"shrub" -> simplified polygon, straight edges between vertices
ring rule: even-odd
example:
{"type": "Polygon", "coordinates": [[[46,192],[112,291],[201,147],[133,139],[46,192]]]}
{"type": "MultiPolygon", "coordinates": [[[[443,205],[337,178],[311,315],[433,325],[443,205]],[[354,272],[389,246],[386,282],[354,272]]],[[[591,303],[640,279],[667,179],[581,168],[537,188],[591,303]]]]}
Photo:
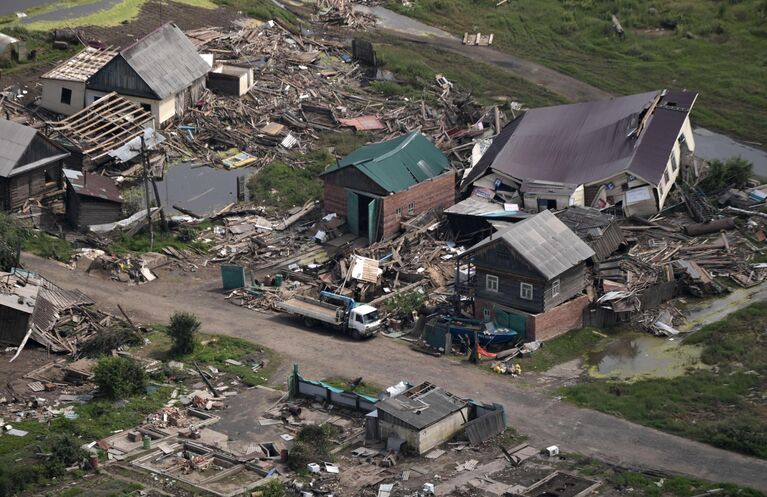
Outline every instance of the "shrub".
{"type": "Polygon", "coordinates": [[[330,453],[331,444],[329,439],[333,433],[333,428],[329,425],[314,425],[310,424],[303,427],[299,432],[295,440],[292,448],[289,454],[288,465],[294,471],[305,471],[309,462],[328,461],[332,460],[330,453]]]}
{"type": "Polygon", "coordinates": [[[108,357],[99,360],[98,364],[94,369],[94,381],[98,387],[101,394],[107,398],[112,400],[121,399],[143,392],[146,386],[146,378],[145,373],[141,365],[134,359],[119,357],[108,357]]]}
{"type": "Polygon", "coordinates": [[[168,328],[168,333],[173,343],[171,351],[173,355],[182,355],[194,352],[195,343],[194,339],[195,333],[200,329],[201,323],[194,314],[183,312],[175,312],[171,318],[170,324],[168,328]]]}
{"type": "Polygon", "coordinates": [[[16,252],[18,244],[22,242],[22,234],[20,229],[14,220],[9,216],[0,212],[0,270],[7,271],[16,265],[16,252]]]}
{"type": "Polygon", "coordinates": [[[413,291],[395,296],[384,304],[384,308],[398,318],[410,318],[413,312],[420,310],[424,303],[425,299],[425,295],[417,291],[413,291]]]}
{"type": "Polygon", "coordinates": [[[283,482],[276,479],[272,479],[262,486],[257,487],[257,490],[262,492],[262,497],[285,497],[285,487],[283,482]]]}
{"type": "Polygon", "coordinates": [[[699,182],[698,186],[705,192],[715,193],[729,186],[733,186],[739,188],[745,186],[752,173],[752,163],[740,157],[733,157],[724,161],[715,160],[710,163],[708,172],[705,178],[699,182]]]}
{"type": "Polygon", "coordinates": [[[93,358],[109,354],[114,350],[124,346],[137,346],[143,344],[143,339],[141,335],[131,328],[117,327],[102,332],[97,334],[80,349],[83,356],[93,358]]]}

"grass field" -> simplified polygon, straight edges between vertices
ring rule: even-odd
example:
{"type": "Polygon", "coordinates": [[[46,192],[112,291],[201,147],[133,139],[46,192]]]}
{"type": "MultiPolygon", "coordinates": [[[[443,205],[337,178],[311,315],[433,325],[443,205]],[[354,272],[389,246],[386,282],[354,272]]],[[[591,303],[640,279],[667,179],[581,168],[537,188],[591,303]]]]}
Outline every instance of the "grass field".
{"type": "Polygon", "coordinates": [[[672,2],[653,0],[538,0],[534,1],[512,0],[496,8],[497,0],[416,0],[410,9],[397,0],[391,0],[388,7],[459,35],[468,32],[493,33],[496,48],[533,60],[616,94],[625,94],[661,88],[687,88],[701,93],[693,114],[696,123],[767,145],[767,42],[767,2],[763,0],[714,1],[708,0],[683,0],[672,2]],[[612,29],[611,14],[617,15],[625,30],[625,38],[619,38],[612,29]]]}
{"type": "Polygon", "coordinates": [[[592,328],[574,330],[545,342],[543,347],[526,358],[513,361],[519,363],[524,371],[544,372],[554,366],[580,357],[597,346],[597,344],[605,338],[605,334],[592,328]]]}
{"type": "Polygon", "coordinates": [[[700,359],[712,369],[692,371],[674,379],[648,379],[630,383],[614,381],[597,381],[565,388],[561,392],[565,398],[580,405],[624,417],[635,422],[701,441],[719,447],[767,459],[767,419],[764,408],[764,399],[767,394],[767,337],[764,330],[767,319],[767,302],[759,302],[735,313],[721,321],[707,326],[684,342],[704,346],[700,359]]]}

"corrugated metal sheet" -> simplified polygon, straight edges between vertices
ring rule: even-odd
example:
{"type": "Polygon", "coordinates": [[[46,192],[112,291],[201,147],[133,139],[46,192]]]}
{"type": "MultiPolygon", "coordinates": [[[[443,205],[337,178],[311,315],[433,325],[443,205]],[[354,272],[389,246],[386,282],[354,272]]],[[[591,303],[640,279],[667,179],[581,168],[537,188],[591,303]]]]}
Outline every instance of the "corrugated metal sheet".
{"type": "Polygon", "coordinates": [[[74,170],[64,169],[63,171],[68,183],[74,192],[79,195],[97,198],[122,204],[123,200],[119,191],[112,179],[107,177],[96,174],[86,173],[74,170]]]}
{"type": "Polygon", "coordinates": [[[552,279],[593,256],[595,252],[552,213],[548,210],[515,224],[483,240],[466,251],[465,255],[470,254],[485,246],[500,240],[506,243],[532,266],[548,279],[552,279]]]}
{"type": "Polygon", "coordinates": [[[193,82],[202,77],[211,69],[200,56],[192,43],[175,24],[169,23],[162,26],[119,53],[130,66],[157,95],[161,99],[173,95],[190,86],[193,82]]]}
{"type": "Polygon", "coordinates": [[[7,177],[22,158],[25,152],[35,137],[37,131],[33,128],[9,121],[4,119],[0,119],[0,177],[7,177]]]}
{"type": "Polygon", "coordinates": [[[401,191],[428,179],[436,177],[449,169],[449,159],[421,133],[415,132],[387,141],[365,146],[351,153],[336,165],[322,174],[326,175],[345,167],[355,167],[364,174],[388,192],[396,192],[401,191]]]}

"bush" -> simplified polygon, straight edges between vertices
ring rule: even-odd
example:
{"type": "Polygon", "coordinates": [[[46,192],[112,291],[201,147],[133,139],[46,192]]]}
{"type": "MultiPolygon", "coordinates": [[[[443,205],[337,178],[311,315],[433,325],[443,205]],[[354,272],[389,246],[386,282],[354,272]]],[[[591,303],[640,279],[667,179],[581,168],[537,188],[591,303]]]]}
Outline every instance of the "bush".
{"type": "Polygon", "coordinates": [[[314,425],[310,424],[303,427],[298,433],[288,457],[288,466],[295,471],[306,471],[308,463],[320,461],[332,461],[330,453],[331,444],[330,439],[333,433],[333,428],[329,425],[314,425]]]}
{"type": "Polygon", "coordinates": [[[145,373],[141,365],[134,359],[119,357],[108,357],[100,360],[94,370],[94,381],[98,387],[101,394],[105,397],[112,400],[123,399],[143,392],[146,386],[146,378],[145,373]]]}
{"type": "Polygon", "coordinates": [[[93,358],[110,354],[112,350],[118,349],[124,346],[137,346],[143,344],[143,338],[138,332],[130,328],[119,327],[107,330],[97,334],[81,348],[82,356],[93,358]]]}
{"type": "Polygon", "coordinates": [[[424,303],[425,299],[425,295],[418,291],[413,291],[395,296],[384,304],[384,308],[394,316],[400,318],[411,318],[413,312],[420,310],[424,303]]]}
{"type": "Polygon", "coordinates": [[[194,339],[195,333],[200,329],[201,323],[194,314],[183,312],[176,312],[171,318],[168,333],[173,343],[171,353],[175,355],[184,355],[194,352],[195,343],[194,339]]]}
{"type": "Polygon", "coordinates": [[[714,193],[722,190],[727,187],[732,186],[736,188],[741,188],[745,186],[752,173],[752,163],[740,157],[733,157],[723,162],[718,160],[713,161],[710,163],[708,172],[705,178],[699,182],[698,186],[705,192],[714,193]]]}
{"type": "Polygon", "coordinates": [[[285,487],[283,482],[276,479],[272,479],[263,485],[261,485],[255,489],[262,492],[262,497],[285,497],[285,487]]]}

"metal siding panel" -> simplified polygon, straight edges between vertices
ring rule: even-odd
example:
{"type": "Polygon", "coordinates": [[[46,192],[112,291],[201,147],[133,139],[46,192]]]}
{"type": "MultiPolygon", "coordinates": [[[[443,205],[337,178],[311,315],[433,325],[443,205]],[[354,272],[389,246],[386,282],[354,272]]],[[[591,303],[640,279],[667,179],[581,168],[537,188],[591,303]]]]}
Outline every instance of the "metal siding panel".
{"type": "Polygon", "coordinates": [[[359,205],[359,196],[355,193],[347,189],[347,223],[351,232],[355,235],[359,236],[359,217],[358,213],[359,205]]]}

